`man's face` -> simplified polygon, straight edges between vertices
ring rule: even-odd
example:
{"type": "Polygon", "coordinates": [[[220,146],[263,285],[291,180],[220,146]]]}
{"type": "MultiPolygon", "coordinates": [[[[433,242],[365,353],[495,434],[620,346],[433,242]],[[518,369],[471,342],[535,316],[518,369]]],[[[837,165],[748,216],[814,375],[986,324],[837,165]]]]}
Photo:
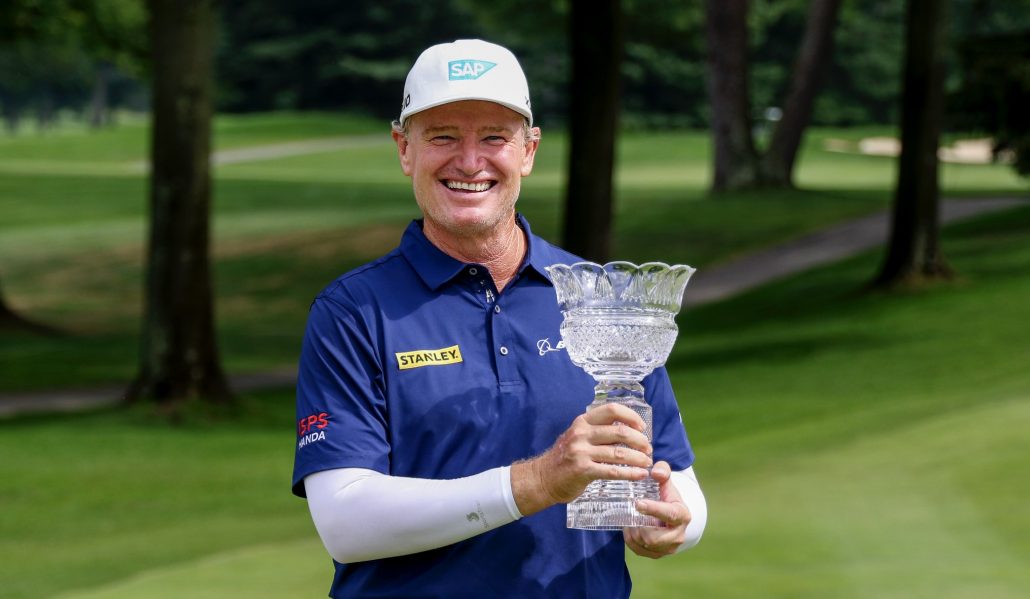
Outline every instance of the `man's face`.
{"type": "Polygon", "coordinates": [[[491,102],[469,100],[445,104],[416,114],[408,119],[408,137],[394,132],[403,172],[412,178],[415,197],[428,226],[456,237],[472,237],[486,234],[513,217],[522,177],[530,175],[538,141],[525,141],[523,117],[512,110],[491,102]]]}

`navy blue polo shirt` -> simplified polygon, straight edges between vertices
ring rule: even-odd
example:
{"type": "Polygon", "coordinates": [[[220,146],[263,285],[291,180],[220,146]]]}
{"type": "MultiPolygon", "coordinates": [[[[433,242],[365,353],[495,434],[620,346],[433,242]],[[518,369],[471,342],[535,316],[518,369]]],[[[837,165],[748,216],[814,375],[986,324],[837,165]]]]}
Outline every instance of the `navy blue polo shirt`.
{"type": "MultiPolygon", "coordinates": [[[[561,315],[545,266],[581,260],[533,235],[525,219],[518,218],[528,240],[528,253],[516,277],[499,294],[484,266],[456,261],[428,242],[417,220],[406,229],[398,249],[339,278],[320,293],[312,304],[299,367],[297,395],[298,435],[292,492],[304,496],[303,477],[325,469],[357,467],[405,477],[452,480],[544,453],[593,399],[594,381],[559,348],[561,315]]],[[[381,560],[337,565],[332,597],[626,597],[631,592],[621,532],[567,530],[565,505],[558,505],[467,540],[430,551],[381,560]]],[[[667,375],[663,367],[643,381],[654,410],[654,459],[668,461],[674,470],[688,468],[694,460],[667,375]]]]}

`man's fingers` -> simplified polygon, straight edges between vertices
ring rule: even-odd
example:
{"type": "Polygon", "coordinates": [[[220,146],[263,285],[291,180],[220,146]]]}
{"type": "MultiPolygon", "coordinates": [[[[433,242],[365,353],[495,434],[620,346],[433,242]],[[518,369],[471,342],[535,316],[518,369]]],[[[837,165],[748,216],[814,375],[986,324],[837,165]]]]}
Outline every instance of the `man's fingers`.
{"type": "Polygon", "coordinates": [[[640,415],[635,412],[626,406],[615,403],[608,403],[597,407],[589,409],[584,415],[587,422],[594,425],[603,425],[612,424],[616,422],[621,422],[643,433],[646,428],[645,424],[640,415]]]}
{"type": "Polygon", "coordinates": [[[647,468],[613,464],[601,464],[596,473],[597,475],[595,479],[616,480],[624,480],[637,481],[642,480],[648,477],[649,473],[647,468]]]}
{"type": "Polygon", "coordinates": [[[648,538],[647,529],[639,528],[628,528],[624,530],[624,538],[626,543],[634,553],[648,558],[657,559],[669,554],[671,549],[666,543],[648,538]]]}
{"type": "Polygon", "coordinates": [[[595,445],[605,445],[622,444],[642,453],[650,455],[653,450],[651,444],[643,433],[629,427],[617,425],[596,426],[591,429],[588,437],[590,442],[595,445]]]}
{"type": "Polygon", "coordinates": [[[638,500],[636,503],[636,510],[643,514],[654,516],[663,521],[667,526],[672,527],[684,526],[689,524],[691,518],[689,510],[681,503],[676,503],[647,500],[638,500]]]}
{"type": "Polygon", "coordinates": [[[660,484],[665,482],[671,478],[671,469],[668,463],[663,460],[655,463],[652,469],[652,475],[660,484]]]}

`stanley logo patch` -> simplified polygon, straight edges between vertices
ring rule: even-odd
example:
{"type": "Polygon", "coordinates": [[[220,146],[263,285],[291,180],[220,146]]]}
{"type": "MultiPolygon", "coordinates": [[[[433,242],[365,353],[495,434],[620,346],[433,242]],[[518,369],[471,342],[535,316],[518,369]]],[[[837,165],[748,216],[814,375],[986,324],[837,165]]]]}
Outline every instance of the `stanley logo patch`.
{"type": "Polygon", "coordinates": [[[399,369],[403,370],[427,366],[444,365],[458,363],[463,361],[460,350],[459,345],[455,345],[446,348],[431,350],[417,350],[405,352],[399,352],[395,353],[398,363],[399,369]]]}

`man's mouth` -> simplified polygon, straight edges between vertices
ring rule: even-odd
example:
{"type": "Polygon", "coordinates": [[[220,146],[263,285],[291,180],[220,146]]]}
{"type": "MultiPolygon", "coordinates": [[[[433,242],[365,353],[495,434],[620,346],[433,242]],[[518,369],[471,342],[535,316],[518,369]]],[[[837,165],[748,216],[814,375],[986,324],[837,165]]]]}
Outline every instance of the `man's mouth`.
{"type": "Polygon", "coordinates": [[[467,182],[451,180],[442,181],[449,189],[454,190],[472,192],[481,192],[489,189],[497,182],[493,181],[471,182],[467,182]]]}

